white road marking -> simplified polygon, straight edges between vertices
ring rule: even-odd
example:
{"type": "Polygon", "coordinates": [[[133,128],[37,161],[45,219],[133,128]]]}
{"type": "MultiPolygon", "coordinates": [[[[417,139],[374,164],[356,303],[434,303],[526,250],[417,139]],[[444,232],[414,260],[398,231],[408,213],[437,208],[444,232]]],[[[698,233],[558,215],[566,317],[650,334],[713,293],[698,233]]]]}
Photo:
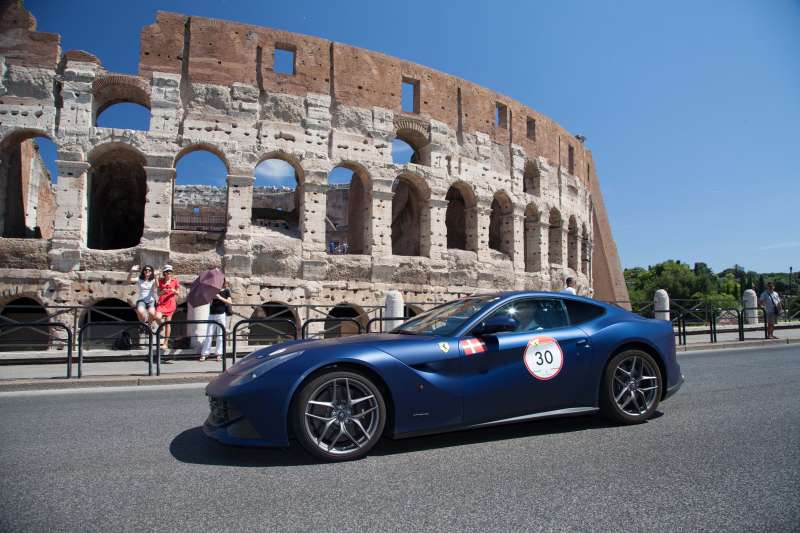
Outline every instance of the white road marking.
{"type": "Polygon", "coordinates": [[[79,387],[73,388],[25,390],[0,392],[0,398],[13,397],[37,396],[73,394],[109,393],[128,392],[166,390],[199,389],[206,387],[207,382],[195,382],[189,383],[153,385],[102,386],[92,387],[79,387]]]}

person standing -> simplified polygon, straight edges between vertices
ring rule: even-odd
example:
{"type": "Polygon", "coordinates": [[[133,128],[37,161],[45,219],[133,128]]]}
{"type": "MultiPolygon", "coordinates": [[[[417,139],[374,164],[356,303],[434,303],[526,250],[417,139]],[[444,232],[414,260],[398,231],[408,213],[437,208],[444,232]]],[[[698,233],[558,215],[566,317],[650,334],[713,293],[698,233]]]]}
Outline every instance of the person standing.
{"type": "Polygon", "coordinates": [[[223,287],[215,297],[210,304],[209,315],[205,338],[202,345],[200,361],[205,361],[210,354],[212,339],[216,338],[216,347],[217,361],[221,361],[225,339],[225,329],[227,326],[227,311],[232,302],[231,294],[228,283],[225,279],[223,280],[223,287]]]}
{"type": "Polygon", "coordinates": [[[576,284],[575,279],[569,276],[566,280],[566,287],[559,292],[575,295],[577,294],[576,287],[575,289],[576,284]]]}
{"type": "Polygon", "coordinates": [[[177,297],[179,286],[178,280],[173,277],[173,269],[171,265],[167,264],[163,268],[161,277],[158,281],[158,301],[156,307],[156,321],[160,324],[167,324],[164,328],[164,332],[162,336],[160,347],[166,349],[171,330],[169,323],[177,307],[177,297]]]}
{"type": "Polygon", "coordinates": [[[767,329],[767,337],[771,339],[775,339],[779,338],[774,335],[774,330],[777,318],[781,310],[781,300],[777,292],[775,291],[773,282],[768,282],[766,288],[761,294],[759,298],[759,306],[764,309],[767,329]]]}
{"type": "Polygon", "coordinates": [[[139,265],[134,265],[131,269],[128,276],[128,283],[137,283],[138,289],[138,294],[135,307],[137,315],[140,321],[150,325],[156,320],[156,277],[154,269],[151,265],[145,265],[141,270],[137,279],[134,279],[134,275],[139,269],[139,265]]]}

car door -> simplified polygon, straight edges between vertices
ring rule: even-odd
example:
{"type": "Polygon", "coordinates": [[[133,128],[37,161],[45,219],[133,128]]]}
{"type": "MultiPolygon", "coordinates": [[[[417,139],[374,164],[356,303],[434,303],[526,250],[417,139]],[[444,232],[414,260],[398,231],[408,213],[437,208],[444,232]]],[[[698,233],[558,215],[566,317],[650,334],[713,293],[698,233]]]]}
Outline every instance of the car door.
{"type": "Polygon", "coordinates": [[[571,326],[563,303],[560,298],[528,297],[510,301],[498,308],[487,319],[498,313],[512,316],[520,322],[515,331],[493,334],[478,338],[468,334],[459,341],[464,363],[464,420],[468,425],[570,407],[580,407],[577,392],[584,387],[590,344],[586,334],[580,327],[571,326]]]}

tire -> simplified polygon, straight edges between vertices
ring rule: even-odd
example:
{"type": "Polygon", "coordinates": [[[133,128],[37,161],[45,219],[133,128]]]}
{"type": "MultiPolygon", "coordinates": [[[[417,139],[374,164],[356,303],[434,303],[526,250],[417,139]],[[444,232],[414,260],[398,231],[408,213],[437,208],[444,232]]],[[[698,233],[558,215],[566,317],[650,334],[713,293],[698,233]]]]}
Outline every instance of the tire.
{"type": "Polygon", "coordinates": [[[651,355],[643,351],[634,349],[621,352],[609,361],[604,374],[600,392],[600,403],[601,413],[612,421],[624,424],[634,424],[643,422],[650,418],[657,408],[663,391],[663,379],[658,365],[651,355]]]}
{"type": "Polygon", "coordinates": [[[296,438],[307,451],[317,458],[326,461],[345,461],[358,459],[366,455],[378,441],[383,433],[386,421],[386,405],[380,389],[368,376],[355,371],[331,369],[317,376],[303,385],[297,395],[292,408],[292,425],[296,438]]]}

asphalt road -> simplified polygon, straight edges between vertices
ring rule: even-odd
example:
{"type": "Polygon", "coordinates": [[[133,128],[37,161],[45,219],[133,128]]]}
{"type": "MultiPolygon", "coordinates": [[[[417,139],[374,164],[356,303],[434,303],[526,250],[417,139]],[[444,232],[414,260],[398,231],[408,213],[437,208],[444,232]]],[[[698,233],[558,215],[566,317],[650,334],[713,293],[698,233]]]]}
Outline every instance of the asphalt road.
{"type": "Polygon", "coordinates": [[[688,380],[677,396],[661,405],[661,415],[642,426],[616,427],[595,416],[555,420],[398,441],[383,441],[366,460],[344,464],[316,464],[296,446],[287,451],[225,448],[206,439],[199,428],[207,412],[202,389],[147,390],[12,396],[0,394],[0,529],[4,531],[126,531],[159,530],[204,531],[301,530],[329,531],[418,530],[740,530],[797,531],[800,527],[800,345],[768,349],[688,353],[679,359],[688,380]]]}

